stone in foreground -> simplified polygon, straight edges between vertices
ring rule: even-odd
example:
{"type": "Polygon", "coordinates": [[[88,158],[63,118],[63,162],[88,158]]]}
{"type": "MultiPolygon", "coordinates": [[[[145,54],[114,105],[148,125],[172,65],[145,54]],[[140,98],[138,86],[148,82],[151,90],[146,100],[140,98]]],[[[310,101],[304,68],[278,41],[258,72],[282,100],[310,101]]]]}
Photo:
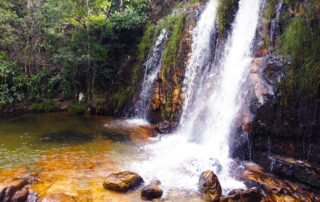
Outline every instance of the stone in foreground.
{"type": "Polygon", "coordinates": [[[234,190],[229,193],[228,196],[220,198],[220,202],[257,202],[262,200],[261,194],[256,190],[254,189],[242,190],[244,189],[237,189],[239,190],[234,190]]]}
{"type": "Polygon", "coordinates": [[[161,198],[163,192],[159,187],[159,185],[162,183],[158,180],[154,180],[148,185],[144,187],[143,188],[141,194],[141,198],[144,200],[152,200],[157,198],[161,198]]]}
{"type": "Polygon", "coordinates": [[[198,184],[198,188],[202,198],[208,201],[215,202],[219,201],[222,191],[219,180],[218,179],[214,172],[210,170],[206,171],[204,171],[200,176],[199,182],[198,184]]]}
{"type": "Polygon", "coordinates": [[[129,171],[125,171],[125,172],[112,173],[108,176],[103,184],[103,186],[107,189],[120,192],[126,192],[130,189],[136,188],[138,186],[142,183],[143,183],[143,179],[137,174],[129,171]]]}

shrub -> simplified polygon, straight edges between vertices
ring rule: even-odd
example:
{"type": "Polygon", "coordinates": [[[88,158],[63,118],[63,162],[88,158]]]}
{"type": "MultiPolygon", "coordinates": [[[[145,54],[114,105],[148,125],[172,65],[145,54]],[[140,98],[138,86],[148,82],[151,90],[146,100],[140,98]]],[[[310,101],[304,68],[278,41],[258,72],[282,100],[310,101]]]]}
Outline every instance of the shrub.
{"type": "Polygon", "coordinates": [[[71,104],[68,109],[69,112],[75,114],[80,115],[85,113],[85,105],[83,104],[71,104]]]}
{"type": "Polygon", "coordinates": [[[36,103],[32,104],[30,108],[32,111],[43,112],[50,112],[57,111],[58,109],[58,107],[56,103],[52,100],[45,100],[39,103],[36,103]]]}

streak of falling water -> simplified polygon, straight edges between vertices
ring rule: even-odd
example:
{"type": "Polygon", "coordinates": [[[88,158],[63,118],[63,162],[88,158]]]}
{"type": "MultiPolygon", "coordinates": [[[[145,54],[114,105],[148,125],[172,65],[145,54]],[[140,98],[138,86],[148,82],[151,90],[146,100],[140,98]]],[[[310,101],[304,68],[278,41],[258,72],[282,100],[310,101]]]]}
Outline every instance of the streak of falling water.
{"type": "Polygon", "coordinates": [[[176,188],[196,191],[200,173],[205,170],[210,169],[217,173],[219,179],[224,193],[232,189],[243,188],[243,184],[233,179],[229,169],[232,161],[229,156],[229,135],[233,132],[232,128],[233,122],[238,112],[242,105],[242,96],[243,87],[247,79],[251,60],[252,44],[255,36],[259,15],[261,0],[240,0],[239,5],[239,9],[232,27],[232,32],[226,43],[224,52],[219,67],[211,68],[212,63],[208,65],[208,59],[213,54],[210,45],[211,35],[215,30],[216,9],[218,4],[216,0],[210,0],[208,3],[192,33],[193,40],[191,58],[187,68],[185,84],[185,91],[186,97],[184,107],[184,112],[180,121],[178,131],[174,134],[163,137],[158,143],[151,145],[145,147],[148,160],[134,163],[131,167],[142,175],[147,181],[157,177],[162,183],[162,188],[165,190],[176,188]],[[211,78],[215,78],[215,82],[211,83],[211,78]]]}
{"type": "Polygon", "coordinates": [[[281,11],[283,3],[283,0],[280,0],[278,5],[276,7],[276,14],[275,18],[271,21],[270,34],[270,46],[274,47],[274,39],[278,29],[279,29],[279,23],[281,11]]]}
{"type": "Polygon", "coordinates": [[[168,31],[164,28],[158,37],[155,43],[152,47],[150,51],[144,66],[145,67],[143,80],[141,86],[141,91],[138,99],[135,105],[135,118],[139,119],[146,120],[148,111],[151,103],[152,91],[153,84],[156,77],[161,67],[162,63],[162,59],[163,53],[167,39],[168,35],[168,31]]]}

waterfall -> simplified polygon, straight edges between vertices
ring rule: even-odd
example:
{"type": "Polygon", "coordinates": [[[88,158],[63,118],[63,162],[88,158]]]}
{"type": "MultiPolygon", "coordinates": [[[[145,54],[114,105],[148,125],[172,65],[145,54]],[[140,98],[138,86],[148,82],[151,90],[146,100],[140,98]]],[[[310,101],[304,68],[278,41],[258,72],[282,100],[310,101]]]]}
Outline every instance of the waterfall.
{"type": "Polygon", "coordinates": [[[132,168],[138,171],[147,181],[155,177],[161,181],[163,190],[175,188],[196,191],[200,173],[205,170],[211,169],[218,175],[224,194],[232,189],[245,188],[243,184],[233,179],[229,168],[232,161],[229,156],[229,136],[233,131],[233,123],[242,105],[246,84],[249,72],[249,67],[251,60],[252,46],[256,31],[261,3],[260,0],[239,0],[239,8],[232,26],[232,31],[226,43],[222,57],[218,63],[210,60],[213,52],[210,46],[215,25],[216,13],[218,0],[210,0],[201,15],[192,33],[193,40],[191,57],[186,71],[185,86],[184,90],[186,97],[178,130],[173,134],[162,137],[157,143],[145,147],[148,160],[133,164],[132,168]]]}
{"type": "Polygon", "coordinates": [[[278,29],[279,29],[279,23],[281,11],[283,3],[283,0],[280,0],[277,6],[276,7],[276,14],[275,18],[271,21],[270,34],[270,46],[273,47],[274,45],[274,39],[278,29]]]}
{"type": "Polygon", "coordinates": [[[144,120],[147,118],[147,114],[151,103],[152,93],[152,89],[154,81],[161,67],[162,63],[162,59],[163,53],[167,39],[168,35],[168,31],[164,28],[158,37],[154,45],[152,46],[147,58],[146,62],[144,64],[145,69],[144,70],[144,75],[143,80],[141,84],[141,90],[138,99],[135,104],[135,118],[144,120]]]}

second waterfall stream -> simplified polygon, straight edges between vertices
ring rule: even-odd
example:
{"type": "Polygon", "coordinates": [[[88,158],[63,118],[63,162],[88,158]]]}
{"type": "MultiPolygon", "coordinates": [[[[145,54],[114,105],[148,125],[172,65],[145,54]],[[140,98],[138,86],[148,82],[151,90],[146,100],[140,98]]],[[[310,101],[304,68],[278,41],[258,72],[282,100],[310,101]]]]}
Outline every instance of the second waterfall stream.
{"type": "Polygon", "coordinates": [[[239,0],[239,8],[232,26],[232,30],[225,44],[222,56],[218,61],[210,61],[215,50],[210,46],[213,34],[216,32],[215,27],[216,15],[218,4],[218,0],[210,0],[201,14],[197,23],[192,32],[192,50],[186,71],[184,82],[184,92],[186,96],[184,103],[182,116],[177,131],[173,134],[162,137],[155,143],[144,147],[146,157],[132,164],[131,168],[139,173],[147,182],[155,178],[159,179],[162,183],[162,188],[166,191],[174,189],[197,191],[197,185],[201,172],[207,170],[213,170],[219,178],[224,193],[237,188],[244,188],[243,184],[233,179],[230,167],[232,160],[229,156],[229,138],[233,131],[233,124],[238,113],[242,106],[243,98],[243,92],[246,92],[246,84],[249,72],[249,66],[251,62],[252,46],[255,36],[262,0],[239,0]]]}

